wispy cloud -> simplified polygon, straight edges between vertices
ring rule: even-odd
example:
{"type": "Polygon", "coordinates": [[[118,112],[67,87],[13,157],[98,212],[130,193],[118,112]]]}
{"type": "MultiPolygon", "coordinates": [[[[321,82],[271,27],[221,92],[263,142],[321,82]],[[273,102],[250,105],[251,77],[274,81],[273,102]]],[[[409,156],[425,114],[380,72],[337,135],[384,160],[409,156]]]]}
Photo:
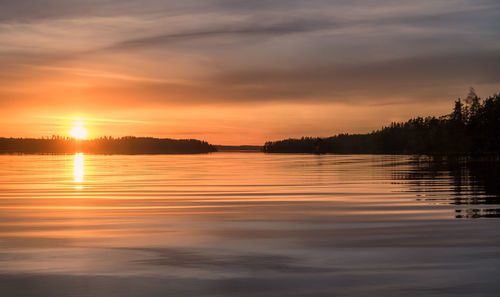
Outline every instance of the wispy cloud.
{"type": "Polygon", "coordinates": [[[124,123],[143,124],[148,124],[152,122],[144,121],[133,120],[119,119],[108,119],[100,118],[80,117],[76,117],[54,116],[40,116],[37,118],[43,119],[47,119],[60,120],[70,122],[81,122],[90,123],[94,122],[117,123],[124,123]]]}
{"type": "Polygon", "coordinates": [[[216,26],[212,28],[207,28],[200,30],[195,30],[183,32],[163,34],[122,41],[110,46],[110,49],[117,49],[138,47],[143,46],[166,45],[175,42],[198,39],[224,37],[253,37],[280,36],[290,34],[312,32],[324,29],[330,29],[336,27],[336,23],[330,20],[322,19],[302,19],[298,18],[284,21],[261,23],[245,23],[227,24],[224,26],[216,26]]]}

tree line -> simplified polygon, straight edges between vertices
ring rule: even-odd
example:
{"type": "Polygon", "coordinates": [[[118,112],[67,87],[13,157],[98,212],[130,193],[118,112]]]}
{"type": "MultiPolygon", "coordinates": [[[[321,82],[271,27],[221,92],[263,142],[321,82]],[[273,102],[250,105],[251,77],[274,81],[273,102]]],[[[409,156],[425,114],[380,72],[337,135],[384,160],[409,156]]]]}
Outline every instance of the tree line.
{"type": "Polygon", "coordinates": [[[190,154],[214,152],[217,151],[216,147],[204,141],[193,139],[164,139],[148,137],[136,137],[130,136],[118,138],[108,137],[104,137],[88,140],[79,140],[69,137],[53,136],[50,138],[0,138],[0,153],[24,153],[71,154],[77,152],[97,154],[190,154]]]}
{"type": "Polygon", "coordinates": [[[500,154],[500,94],[495,94],[483,100],[477,96],[476,92],[471,88],[467,97],[463,100],[459,98],[455,102],[453,110],[450,114],[439,117],[419,117],[403,122],[393,122],[388,126],[367,134],[340,134],[330,137],[323,138],[317,137],[303,137],[299,139],[289,139],[266,142],[263,148],[264,152],[271,153],[357,153],[420,154],[489,153],[500,154]]]}

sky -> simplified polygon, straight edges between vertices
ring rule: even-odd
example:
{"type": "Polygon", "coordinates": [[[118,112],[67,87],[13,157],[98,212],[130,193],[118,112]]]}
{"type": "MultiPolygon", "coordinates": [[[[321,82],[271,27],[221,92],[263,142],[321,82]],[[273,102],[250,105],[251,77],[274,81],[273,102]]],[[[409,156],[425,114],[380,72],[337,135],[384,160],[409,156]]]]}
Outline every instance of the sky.
{"type": "Polygon", "coordinates": [[[469,88],[474,87],[480,96],[485,97],[500,91],[500,2],[496,0],[395,0],[381,1],[365,0],[333,1],[311,0],[205,0],[201,1],[129,0],[0,0],[0,137],[44,137],[52,135],[68,135],[74,125],[85,125],[90,137],[131,135],[176,138],[197,138],[216,144],[262,144],[268,140],[306,136],[328,136],[340,133],[363,133],[416,116],[449,114],[456,98],[466,96],[469,88]]]}

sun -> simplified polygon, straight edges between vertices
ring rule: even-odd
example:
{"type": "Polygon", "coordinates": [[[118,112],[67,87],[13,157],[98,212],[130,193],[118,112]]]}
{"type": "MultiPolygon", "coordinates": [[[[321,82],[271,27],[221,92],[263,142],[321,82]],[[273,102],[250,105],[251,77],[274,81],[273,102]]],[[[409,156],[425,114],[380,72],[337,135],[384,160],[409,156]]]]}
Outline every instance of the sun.
{"type": "Polygon", "coordinates": [[[71,128],[70,132],[70,136],[76,139],[86,139],[88,134],[87,129],[80,124],[78,124],[71,128]]]}

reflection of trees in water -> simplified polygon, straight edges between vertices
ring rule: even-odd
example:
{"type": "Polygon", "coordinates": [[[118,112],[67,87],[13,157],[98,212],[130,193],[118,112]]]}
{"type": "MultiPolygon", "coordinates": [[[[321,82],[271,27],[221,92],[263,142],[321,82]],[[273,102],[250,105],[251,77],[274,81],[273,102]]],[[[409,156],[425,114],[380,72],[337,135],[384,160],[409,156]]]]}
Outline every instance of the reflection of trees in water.
{"type": "Polygon", "coordinates": [[[475,207],[456,209],[456,218],[490,218],[495,217],[500,218],[500,208],[493,208],[492,205],[500,205],[500,156],[466,157],[434,156],[432,157],[416,157],[410,161],[410,167],[408,172],[393,174],[393,178],[397,180],[406,180],[409,185],[411,191],[439,194],[435,196],[427,197],[423,196],[418,200],[464,206],[475,206],[475,207]],[[444,194],[444,192],[448,192],[451,188],[453,192],[451,197],[444,194]],[[480,205],[488,205],[488,208],[481,208],[480,205]],[[444,195],[439,195],[441,191],[444,195]]]}
{"type": "Polygon", "coordinates": [[[500,218],[500,209],[478,209],[475,208],[471,209],[459,209],[455,210],[456,214],[456,218],[500,218]]]}

